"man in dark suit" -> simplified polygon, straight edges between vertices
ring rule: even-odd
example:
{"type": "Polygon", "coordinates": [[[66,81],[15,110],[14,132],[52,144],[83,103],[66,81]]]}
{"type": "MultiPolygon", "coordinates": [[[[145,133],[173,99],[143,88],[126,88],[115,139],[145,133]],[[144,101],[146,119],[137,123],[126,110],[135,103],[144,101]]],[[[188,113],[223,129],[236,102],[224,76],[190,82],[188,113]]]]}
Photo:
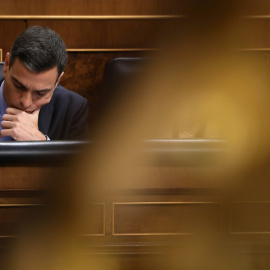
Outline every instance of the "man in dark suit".
{"type": "Polygon", "coordinates": [[[13,45],[11,53],[6,53],[3,71],[4,79],[0,84],[0,111],[1,117],[0,140],[32,141],[35,140],[71,140],[84,139],[87,132],[88,104],[86,99],[77,94],[58,85],[64,73],[64,69],[67,61],[67,56],[65,44],[59,35],[50,29],[45,27],[33,26],[25,30],[18,36],[13,45]]]}

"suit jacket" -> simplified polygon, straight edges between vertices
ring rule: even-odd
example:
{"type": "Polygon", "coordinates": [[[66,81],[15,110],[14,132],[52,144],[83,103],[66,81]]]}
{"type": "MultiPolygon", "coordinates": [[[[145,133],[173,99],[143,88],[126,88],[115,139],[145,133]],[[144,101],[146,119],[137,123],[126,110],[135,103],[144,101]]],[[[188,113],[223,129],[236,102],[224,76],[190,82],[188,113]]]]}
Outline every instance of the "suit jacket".
{"type": "MultiPolygon", "coordinates": [[[[50,102],[42,107],[41,108],[39,115],[38,125],[39,129],[43,134],[48,136],[52,140],[79,140],[87,138],[88,126],[88,103],[86,99],[76,93],[66,89],[62,86],[58,85],[54,91],[53,95],[50,102]]],[[[0,85],[4,78],[0,75],[0,85]]]]}
{"type": "Polygon", "coordinates": [[[76,93],[66,89],[62,86],[58,85],[54,91],[51,101],[47,104],[41,107],[38,123],[39,129],[43,134],[48,136],[52,140],[80,140],[86,138],[88,126],[88,103],[86,99],[76,93]]]}

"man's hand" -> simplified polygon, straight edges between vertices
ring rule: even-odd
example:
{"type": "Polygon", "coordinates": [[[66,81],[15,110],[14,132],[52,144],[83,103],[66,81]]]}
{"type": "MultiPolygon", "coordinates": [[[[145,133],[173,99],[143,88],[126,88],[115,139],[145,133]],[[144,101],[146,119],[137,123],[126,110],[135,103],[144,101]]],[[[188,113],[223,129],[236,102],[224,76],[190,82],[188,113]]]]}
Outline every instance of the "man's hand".
{"type": "Polygon", "coordinates": [[[30,113],[17,109],[8,107],[6,111],[2,118],[2,129],[0,133],[1,137],[7,136],[11,136],[14,140],[19,141],[46,140],[46,137],[39,131],[38,126],[38,122],[39,110],[33,111],[35,112],[30,113]]]}

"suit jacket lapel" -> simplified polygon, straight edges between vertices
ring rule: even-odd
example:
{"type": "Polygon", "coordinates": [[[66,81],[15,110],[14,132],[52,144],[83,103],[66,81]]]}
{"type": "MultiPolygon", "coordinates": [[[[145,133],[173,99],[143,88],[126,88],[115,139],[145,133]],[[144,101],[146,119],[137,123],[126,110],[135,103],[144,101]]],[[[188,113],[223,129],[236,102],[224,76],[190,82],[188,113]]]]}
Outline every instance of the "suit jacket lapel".
{"type": "Polygon", "coordinates": [[[43,134],[48,135],[50,125],[53,112],[54,108],[51,103],[50,103],[43,106],[42,107],[39,114],[39,118],[38,123],[39,129],[43,134]]]}

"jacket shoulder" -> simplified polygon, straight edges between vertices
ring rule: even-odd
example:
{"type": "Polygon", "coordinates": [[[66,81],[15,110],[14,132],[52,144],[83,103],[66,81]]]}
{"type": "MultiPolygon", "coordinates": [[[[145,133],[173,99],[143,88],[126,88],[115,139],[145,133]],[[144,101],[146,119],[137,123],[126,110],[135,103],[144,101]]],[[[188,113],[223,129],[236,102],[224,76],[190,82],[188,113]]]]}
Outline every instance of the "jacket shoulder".
{"type": "Polygon", "coordinates": [[[58,85],[54,91],[52,98],[52,102],[53,100],[58,101],[59,100],[63,101],[63,99],[66,100],[73,100],[71,101],[77,100],[83,102],[87,101],[86,100],[86,98],[85,98],[80,95],[79,94],[67,89],[60,85],[58,85]]]}

